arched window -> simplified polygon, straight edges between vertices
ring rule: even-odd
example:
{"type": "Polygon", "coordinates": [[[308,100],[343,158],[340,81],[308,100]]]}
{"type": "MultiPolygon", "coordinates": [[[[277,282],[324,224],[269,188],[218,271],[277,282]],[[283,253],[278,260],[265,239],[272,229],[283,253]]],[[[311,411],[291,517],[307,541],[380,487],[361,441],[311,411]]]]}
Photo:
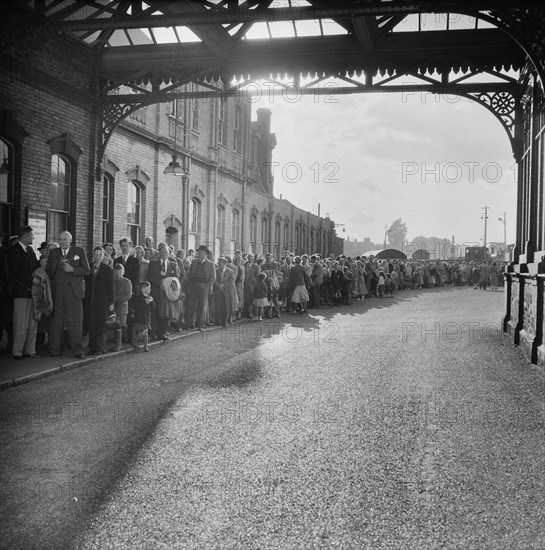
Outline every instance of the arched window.
{"type": "Polygon", "coordinates": [[[189,229],[188,244],[188,248],[195,250],[197,246],[197,240],[200,233],[201,205],[200,201],[195,198],[191,199],[189,214],[189,229]]]}
{"type": "Polygon", "coordinates": [[[140,226],[141,220],[142,188],[137,180],[134,180],[128,183],[127,208],[127,234],[133,244],[137,245],[140,241],[140,234],[141,230],[140,226]]]}
{"type": "Polygon", "coordinates": [[[315,230],[311,229],[310,234],[310,243],[309,254],[313,254],[316,252],[315,249],[314,231],[315,230]]]}
{"type": "Polygon", "coordinates": [[[168,245],[173,246],[176,251],[178,248],[178,231],[176,227],[171,226],[165,229],[165,243],[168,245]]]}
{"type": "Polygon", "coordinates": [[[9,235],[11,231],[11,214],[13,201],[14,175],[14,147],[4,139],[0,138],[0,226],[3,234],[9,235]]]}
{"type": "Polygon", "coordinates": [[[102,242],[104,243],[113,240],[111,228],[111,215],[113,208],[113,179],[110,174],[104,173],[103,178],[102,224],[102,242]]]}
{"type": "Polygon", "coordinates": [[[240,218],[240,214],[238,210],[234,209],[232,212],[232,220],[231,235],[232,245],[234,249],[233,251],[241,247],[241,231],[240,218]]]}
{"type": "Polygon", "coordinates": [[[253,214],[250,217],[250,222],[249,226],[250,230],[250,244],[253,252],[257,251],[256,250],[257,242],[257,216],[253,214]]]}
{"type": "Polygon", "coordinates": [[[51,156],[51,169],[50,192],[51,208],[48,215],[48,238],[58,238],[60,232],[66,230],[70,231],[76,240],[77,227],[75,220],[79,205],[77,201],[77,194],[72,191],[76,188],[77,163],[82,151],[76,143],[72,140],[68,134],[63,134],[49,141],[51,156]]]}
{"type": "Polygon", "coordinates": [[[281,223],[278,219],[275,223],[275,228],[274,249],[274,253],[277,259],[280,257],[281,235],[281,223]]]}
{"type": "Polygon", "coordinates": [[[268,226],[268,220],[266,217],[262,217],[261,229],[261,233],[263,249],[264,252],[268,252],[269,243],[268,226]]]}
{"type": "Polygon", "coordinates": [[[290,227],[289,222],[287,219],[284,223],[284,237],[283,248],[285,251],[290,249],[290,227]]]}
{"type": "Polygon", "coordinates": [[[48,227],[49,235],[57,239],[61,232],[67,230],[69,226],[69,219],[71,195],[70,191],[72,176],[72,167],[69,161],[60,155],[54,154],[51,157],[51,181],[50,185],[51,197],[51,208],[49,212],[49,220],[48,227]]]}
{"type": "Polygon", "coordinates": [[[225,228],[225,208],[219,204],[217,207],[216,234],[216,248],[215,253],[220,255],[224,254],[225,228]]]}
{"type": "Polygon", "coordinates": [[[294,252],[298,254],[300,249],[300,242],[299,238],[300,234],[299,226],[297,225],[296,224],[295,231],[295,235],[294,252]]]}

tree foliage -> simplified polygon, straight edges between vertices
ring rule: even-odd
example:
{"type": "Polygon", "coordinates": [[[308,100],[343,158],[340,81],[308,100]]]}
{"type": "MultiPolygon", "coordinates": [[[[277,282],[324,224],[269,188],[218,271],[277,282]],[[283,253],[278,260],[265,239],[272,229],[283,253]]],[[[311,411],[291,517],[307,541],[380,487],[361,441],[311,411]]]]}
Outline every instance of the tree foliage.
{"type": "Polygon", "coordinates": [[[387,231],[387,236],[390,247],[395,249],[402,250],[403,243],[407,235],[408,231],[406,224],[400,218],[395,220],[387,231]]]}

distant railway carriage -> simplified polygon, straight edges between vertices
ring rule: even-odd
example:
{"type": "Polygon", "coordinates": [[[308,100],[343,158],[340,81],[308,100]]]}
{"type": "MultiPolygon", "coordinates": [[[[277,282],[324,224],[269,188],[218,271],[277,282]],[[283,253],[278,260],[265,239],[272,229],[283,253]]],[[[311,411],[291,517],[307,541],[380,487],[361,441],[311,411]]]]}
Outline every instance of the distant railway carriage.
{"type": "Polygon", "coordinates": [[[471,246],[465,248],[465,261],[479,262],[486,258],[487,256],[484,246],[471,246]]]}

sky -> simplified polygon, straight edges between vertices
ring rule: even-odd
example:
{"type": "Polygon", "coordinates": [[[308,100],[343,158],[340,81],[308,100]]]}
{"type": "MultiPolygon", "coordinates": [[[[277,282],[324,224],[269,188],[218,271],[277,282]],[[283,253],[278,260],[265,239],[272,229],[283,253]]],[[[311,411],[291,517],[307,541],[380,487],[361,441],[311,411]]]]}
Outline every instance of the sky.
{"type": "Polygon", "coordinates": [[[265,107],[272,111],[271,131],[276,134],[277,144],[273,154],[274,193],[316,214],[320,203],[321,216],[328,214],[336,223],[345,224],[346,232],[341,235],[360,240],[368,236],[375,243],[383,243],[385,227],[399,217],[407,224],[409,241],[419,235],[455,239],[455,243],[480,243],[484,236],[483,206],[488,206],[487,241],[504,241],[504,224],[497,219],[506,214],[507,242],[515,242],[516,170],[509,139],[500,122],[484,107],[466,98],[418,93],[404,94],[360,94],[313,97],[294,94],[290,96],[270,96],[264,93],[253,101],[254,109],[265,107]]]}
{"type": "MultiPolygon", "coordinates": [[[[482,106],[466,98],[419,93],[397,94],[368,94],[305,96],[300,94],[272,95],[267,93],[271,85],[252,83],[252,90],[260,92],[247,100],[252,102],[254,121],[257,108],[269,108],[272,112],[272,132],[276,133],[277,145],[273,153],[274,192],[300,207],[323,216],[327,214],[338,224],[344,224],[346,231],[338,230],[339,235],[359,240],[368,237],[377,244],[384,241],[385,227],[400,217],[408,227],[408,241],[418,236],[454,239],[457,244],[482,244],[485,228],[484,207],[488,205],[487,241],[504,242],[504,225],[498,218],[506,218],[507,243],[515,241],[516,191],[516,168],[508,136],[498,120],[482,106]]],[[[255,23],[246,33],[246,39],[293,37],[295,25],[298,36],[325,34],[346,34],[346,30],[332,20],[324,19],[321,28],[317,21],[255,23]]],[[[408,15],[393,31],[415,31],[420,24],[422,30],[473,29],[476,23],[474,18],[458,14],[408,15]]],[[[178,41],[171,29],[154,29],[156,41],[167,43],[178,41]]],[[[176,27],[182,42],[199,40],[189,28],[176,27]]],[[[271,7],[286,8],[289,0],[274,0],[271,7]]],[[[141,29],[139,37],[151,42],[149,31],[141,29]]],[[[293,6],[310,5],[304,0],[290,0],[293,6]]],[[[491,25],[479,20],[479,28],[491,25]]],[[[468,82],[478,82],[473,76],[468,82]]]]}

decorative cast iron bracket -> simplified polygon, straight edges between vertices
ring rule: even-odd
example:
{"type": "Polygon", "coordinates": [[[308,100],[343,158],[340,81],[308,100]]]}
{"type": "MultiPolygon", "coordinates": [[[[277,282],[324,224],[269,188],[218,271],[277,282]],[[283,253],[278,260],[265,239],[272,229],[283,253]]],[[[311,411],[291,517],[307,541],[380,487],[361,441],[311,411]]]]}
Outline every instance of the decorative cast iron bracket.
{"type": "Polygon", "coordinates": [[[520,160],[522,152],[522,145],[521,140],[517,134],[516,127],[517,109],[518,111],[517,99],[513,91],[505,91],[493,92],[483,91],[479,92],[462,93],[461,95],[469,98],[483,106],[491,112],[500,122],[507,133],[510,140],[514,157],[517,162],[520,160]]]}

